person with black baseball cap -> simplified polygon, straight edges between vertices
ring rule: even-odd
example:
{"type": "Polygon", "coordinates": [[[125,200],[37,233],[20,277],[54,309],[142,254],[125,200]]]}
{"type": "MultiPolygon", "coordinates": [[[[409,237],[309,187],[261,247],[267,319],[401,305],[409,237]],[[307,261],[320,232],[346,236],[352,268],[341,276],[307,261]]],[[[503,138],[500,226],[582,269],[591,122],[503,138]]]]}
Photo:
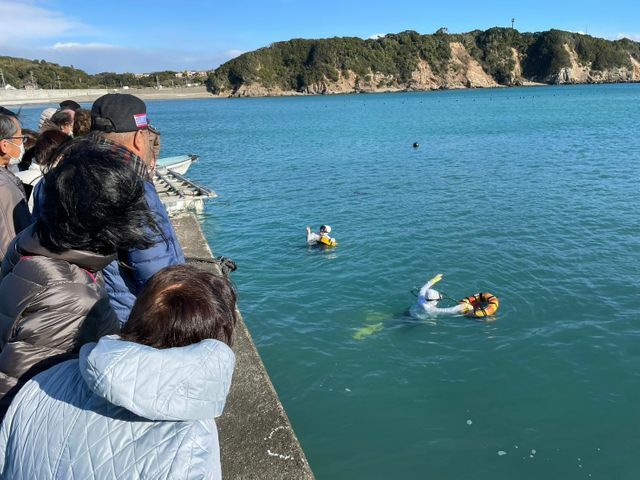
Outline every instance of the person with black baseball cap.
{"type": "Polygon", "coordinates": [[[154,215],[162,232],[155,245],[143,250],[132,250],[118,253],[118,261],[110,264],[104,271],[105,281],[111,303],[122,325],[126,322],[137,295],[152,275],[166,266],[185,263],[184,255],[166,210],[155,189],[152,179],[152,175],[155,165],[155,156],[152,143],[155,131],[150,124],[145,103],[137,97],[129,94],[112,93],[102,96],[95,101],[91,110],[91,130],[96,142],[117,152],[124,162],[130,163],[140,177],[144,180],[146,201],[154,215]]]}

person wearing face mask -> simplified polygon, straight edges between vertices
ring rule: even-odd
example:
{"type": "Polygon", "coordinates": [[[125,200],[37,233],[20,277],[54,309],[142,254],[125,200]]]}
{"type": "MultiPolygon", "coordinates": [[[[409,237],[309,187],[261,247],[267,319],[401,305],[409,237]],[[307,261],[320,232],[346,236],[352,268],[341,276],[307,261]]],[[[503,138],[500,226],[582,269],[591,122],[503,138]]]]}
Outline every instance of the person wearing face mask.
{"type": "Polygon", "coordinates": [[[0,252],[0,262],[4,258],[10,243],[16,235],[30,225],[32,220],[27,203],[24,189],[20,180],[12,173],[11,168],[16,168],[25,152],[24,145],[25,138],[22,133],[21,125],[15,116],[7,114],[0,114],[0,252]]]}
{"type": "Polygon", "coordinates": [[[118,252],[118,259],[107,266],[104,271],[105,283],[112,306],[117,315],[121,325],[125,325],[137,296],[151,276],[163,268],[172,265],[185,263],[185,258],[173,226],[153,184],[152,173],[155,167],[154,139],[155,131],[150,124],[145,103],[137,97],[129,94],[119,94],[115,93],[102,96],[95,101],[91,110],[91,132],[88,137],[97,143],[116,152],[123,161],[131,165],[144,182],[145,192],[145,199],[159,226],[161,234],[155,237],[155,244],[148,248],[118,252]]]}

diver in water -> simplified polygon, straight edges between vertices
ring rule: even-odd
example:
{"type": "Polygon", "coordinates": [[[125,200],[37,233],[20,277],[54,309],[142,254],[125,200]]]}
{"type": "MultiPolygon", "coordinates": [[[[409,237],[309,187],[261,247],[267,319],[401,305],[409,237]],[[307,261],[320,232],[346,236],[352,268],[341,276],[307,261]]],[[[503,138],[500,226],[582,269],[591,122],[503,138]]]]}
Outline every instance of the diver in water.
{"type": "Polygon", "coordinates": [[[328,225],[321,225],[319,233],[313,232],[309,226],[306,227],[307,233],[307,243],[312,245],[316,245],[335,246],[337,243],[336,239],[329,236],[332,228],[328,225]]]}
{"type": "Polygon", "coordinates": [[[420,290],[418,296],[417,303],[413,305],[410,311],[412,316],[421,319],[442,315],[463,315],[473,308],[468,304],[462,303],[452,307],[444,308],[437,307],[439,301],[443,299],[442,294],[431,287],[437,283],[443,278],[443,274],[438,274],[426,283],[420,290]]]}

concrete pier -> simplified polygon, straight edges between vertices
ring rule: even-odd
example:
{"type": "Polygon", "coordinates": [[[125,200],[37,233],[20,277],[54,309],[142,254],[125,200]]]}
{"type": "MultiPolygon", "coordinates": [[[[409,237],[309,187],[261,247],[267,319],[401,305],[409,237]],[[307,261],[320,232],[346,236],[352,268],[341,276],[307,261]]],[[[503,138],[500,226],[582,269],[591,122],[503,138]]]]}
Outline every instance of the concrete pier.
{"type": "MultiPolygon", "coordinates": [[[[304,453],[276,393],[245,324],[241,317],[235,331],[235,342],[233,348],[236,355],[236,365],[230,393],[223,415],[216,420],[219,430],[223,479],[305,480],[314,478],[304,453]]],[[[193,214],[186,214],[172,219],[186,257],[212,258],[212,252],[203,234],[197,219],[193,214]]],[[[207,263],[197,263],[203,268],[220,273],[218,265],[207,263]]]]}

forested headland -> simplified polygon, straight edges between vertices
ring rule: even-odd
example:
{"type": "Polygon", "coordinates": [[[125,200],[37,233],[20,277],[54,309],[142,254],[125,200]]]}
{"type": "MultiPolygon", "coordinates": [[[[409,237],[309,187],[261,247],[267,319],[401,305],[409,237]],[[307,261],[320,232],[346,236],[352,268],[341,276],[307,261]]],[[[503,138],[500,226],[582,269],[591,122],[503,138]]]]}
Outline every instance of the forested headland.
{"type": "Polygon", "coordinates": [[[412,30],[365,40],[360,38],[298,39],[275,43],[232,59],[209,74],[206,87],[214,94],[239,96],[320,93],[413,90],[524,85],[534,83],[591,83],[640,81],[640,43],[625,39],[611,41],[582,34],[556,30],[534,33],[523,33],[511,28],[498,28],[453,35],[443,28],[433,34],[423,35],[412,30]]]}

